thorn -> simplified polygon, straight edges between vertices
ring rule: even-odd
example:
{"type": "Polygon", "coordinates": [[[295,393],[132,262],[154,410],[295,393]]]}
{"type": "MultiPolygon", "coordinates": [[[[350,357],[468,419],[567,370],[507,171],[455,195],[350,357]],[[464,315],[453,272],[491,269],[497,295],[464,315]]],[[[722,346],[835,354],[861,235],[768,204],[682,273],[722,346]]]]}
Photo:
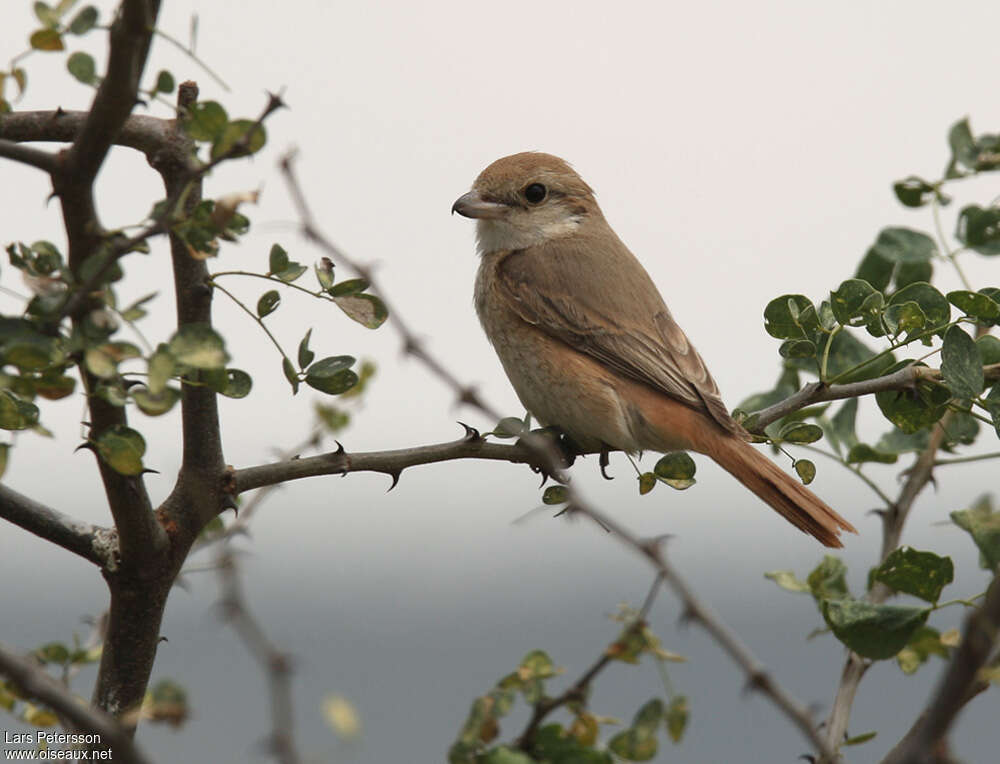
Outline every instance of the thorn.
{"type": "Polygon", "coordinates": [[[476,429],[460,421],[456,422],[464,428],[464,440],[467,442],[474,442],[482,439],[480,432],[476,429]]]}
{"type": "Polygon", "coordinates": [[[387,473],[392,477],[392,482],[386,493],[390,491],[395,488],[398,483],[402,470],[397,470],[392,472],[387,473]]]}
{"type": "Polygon", "coordinates": [[[532,470],[537,472],[541,474],[542,478],[540,483],[539,488],[542,488],[550,478],[548,472],[541,468],[532,467],[532,470]]]}
{"type": "Polygon", "coordinates": [[[599,460],[599,465],[602,476],[607,480],[614,480],[613,476],[609,476],[606,471],[606,469],[609,465],[610,461],[609,454],[609,449],[606,444],[602,444],[599,460]]]}
{"type": "Polygon", "coordinates": [[[74,449],[74,454],[82,449],[91,450],[96,456],[97,452],[95,445],[89,441],[85,441],[74,449]]]}
{"type": "Polygon", "coordinates": [[[479,406],[479,400],[476,388],[472,386],[460,388],[458,399],[458,403],[476,406],[479,406]]]}
{"type": "Polygon", "coordinates": [[[770,678],[765,670],[759,669],[752,672],[748,677],[743,689],[744,694],[749,694],[750,692],[763,690],[770,685],[770,678]]]}
{"type": "Polygon", "coordinates": [[[817,760],[815,756],[811,754],[803,754],[798,757],[799,760],[803,760],[809,762],[812,764],[816,764],[817,760]]]}
{"type": "Polygon", "coordinates": [[[228,493],[224,493],[222,499],[220,513],[228,509],[232,509],[238,518],[239,506],[232,494],[228,493]]]}
{"type": "Polygon", "coordinates": [[[141,385],[145,386],[145,382],[141,380],[123,380],[122,383],[126,390],[130,389],[137,385],[141,385]]]}
{"type": "Polygon", "coordinates": [[[160,635],[157,641],[159,643],[163,642],[164,643],[168,642],[168,638],[162,635],[160,635]]]}
{"type": "Polygon", "coordinates": [[[342,444],[337,440],[333,441],[337,444],[337,449],[334,453],[335,455],[339,455],[344,453],[345,450],[342,444]]]}
{"type": "Polygon", "coordinates": [[[678,624],[681,626],[687,626],[699,619],[694,612],[686,605],[678,617],[678,624]]]}
{"type": "Polygon", "coordinates": [[[140,474],[161,474],[159,471],[151,468],[144,468],[141,472],[140,474]]]}

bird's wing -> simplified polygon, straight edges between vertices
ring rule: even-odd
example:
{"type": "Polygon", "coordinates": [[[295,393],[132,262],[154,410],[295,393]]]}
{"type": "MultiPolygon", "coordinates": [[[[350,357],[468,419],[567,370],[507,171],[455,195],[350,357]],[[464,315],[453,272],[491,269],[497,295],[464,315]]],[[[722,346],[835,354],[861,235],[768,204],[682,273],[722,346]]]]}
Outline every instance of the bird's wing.
{"type": "Polygon", "coordinates": [[[608,236],[589,236],[585,233],[510,253],[499,262],[496,273],[499,294],[522,319],[620,373],[644,383],[688,405],[708,412],[723,428],[740,435],[743,429],[732,419],[719,394],[718,388],[701,358],[671,315],[647,272],[612,232],[613,247],[608,247],[608,236]]]}

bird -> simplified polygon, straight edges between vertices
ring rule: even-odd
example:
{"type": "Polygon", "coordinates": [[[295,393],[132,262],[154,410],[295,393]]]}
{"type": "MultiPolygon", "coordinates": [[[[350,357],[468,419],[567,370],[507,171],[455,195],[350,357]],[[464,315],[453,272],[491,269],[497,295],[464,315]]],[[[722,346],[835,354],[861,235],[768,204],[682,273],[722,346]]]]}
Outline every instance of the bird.
{"type": "Polygon", "coordinates": [[[563,158],[541,152],[522,152],[498,159],[479,173],[470,190],[454,202],[452,212],[475,220],[479,263],[473,301],[483,328],[523,406],[542,425],[559,429],[582,454],[619,449],[628,453],[694,451],[710,457],[787,520],[828,547],[842,547],[841,531],[858,533],[851,524],[752,445],[747,431],[731,416],[704,361],[674,319],[649,274],[608,224],[591,188],[563,158]]]}

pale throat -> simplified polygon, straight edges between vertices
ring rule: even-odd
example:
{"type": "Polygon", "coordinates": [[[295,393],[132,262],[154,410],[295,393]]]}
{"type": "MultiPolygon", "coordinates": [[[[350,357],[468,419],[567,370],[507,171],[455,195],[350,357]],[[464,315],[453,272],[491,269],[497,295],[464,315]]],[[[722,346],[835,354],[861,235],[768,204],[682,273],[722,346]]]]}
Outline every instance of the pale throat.
{"type": "Polygon", "coordinates": [[[573,234],[580,226],[583,220],[582,215],[558,215],[524,221],[481,219],[477,220],[477,242],[479,255],[483,255],[498,251],[519,250],[540,245],[552,240],[573,234]]]}

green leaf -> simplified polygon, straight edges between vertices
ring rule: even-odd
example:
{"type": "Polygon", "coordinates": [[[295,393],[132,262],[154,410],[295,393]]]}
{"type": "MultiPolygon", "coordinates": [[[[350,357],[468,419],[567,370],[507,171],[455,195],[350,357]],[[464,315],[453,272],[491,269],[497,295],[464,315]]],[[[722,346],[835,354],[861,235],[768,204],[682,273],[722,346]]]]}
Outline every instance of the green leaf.
{"type": "MultiPolygon", "coordinates": [[[[915,390],[885,391],[876,394],[876,401],[884,416],[905,433],[914,433],[938,421],[944,413],[951,398],[951,392],[943,385],[927,382],[919,382],[915,390]]],[[[902,361],[887,369],[886,374],[891,373],[912,363],[908,361],[902,361]]]]}
{"type": "Polygon", "coordinates": [[[850,448],[845,459],[846,463],[850,464],[869,463],[873,463],[894,464],[898,459],[898,455],[893,453],[887,453],[879,450],[867,444],[862,443],[858,443],[850,448]]]}
{"type": "Polygon", "coordinates": [[[175,369],[175,363],[173,357],[165,345],[161,345],[153,355],[149,357],[148,368],[147,387],[152,394],[157,395],[163,392],[169,379],[173,376],[175,369]]]}
{"type": "Polygon", "coordinates": [[[934,654],[947,659],[949,654],[948,649],[942,642],[938,631],[930,627],[922,626],[916,630],[905,647],[896,656],[897,663],[904,674],[911,675],[934,654]]]}
{"type": "Polygon", "coordinates": [[[948,557],[942,557],[930,552],[920,551],[904,546],[893,551],[875,571],[874,578],[896,591],[912,595],[931,603],[937,602],[944,587],[953,581],[954,571],[952,560],[948,557]]]}
{"type": "Polygon", "coordinates": [[[336,356],[325,358],[310,365],[306,371],[305,382],[315,389],[328,394],[334,395],[344,393],[358,383],[358,375],[349,369],[355,362],[355,358],[348,356],[336,356]]]}
{"type": "MultiPolygon", "coordinates": [[[[10,444],[4,443],[0,443],[0,480],[6,472],[9,458],[10,444]]],[[[0,694],[2,694],[2,686],[0,686],[0,694]]]]}
{"type": "Polygon", "coordinates": [[[814,306],[808,298],[799,294],[790,294],[778,297],[770,301],[764,310],[765,330],[772,336],[779,339],[810,339],[812,335],[819,327],[819,321],[814,306]]]}
{"type": "Polygon", "coordinates": [[[53,28],[58,26],[60,22],[60,14],[46,3],[38,1],[33,4],[33,9],[36,16],[41,23],[47,27],[53,28]]]}
{"type": "Polygon", "coordinates": [[[851,398],[844,403],[833,417],[829,419],[828,423],[824,422],[828,441],[829,440],[839,455],[842,447],[849,448],[858,442],[856,431],[856,419],[858,407],[858,398],[851,398]]]}
{"type": "Polygon", "coordinates": [[[139,475],[143,470],[142,457],[146,450],[146,444],[140,433],[128,427],[121,425],[114,425],[101,433],[97,438],[95,445],[100,456],[111,468],[123,475],[139,475]]]}
{"type": "Polygon", "coordinates": [[[935,187],[926,181],[916,176],[909,176],[903,180],[893,183],[893,190],[899,201],[905,206],[913,208],[922,207],[933,199],[936,192],[935,187]]]}
{"type": "Polygon", "coordinates": [[[664,717],[665,711],[662,701],[658,699],[653,699],[645,704],[637,713],[633,721],[632,727],[617,734],[608,743],[609,750],[628,761],[648,761],[656,755],[658,748],[658,741],[656,736],[657,728],[664,717]]]}
{"type": "Polygon", "coordinates": [[[640,495],[644,495],[649,493],[655,488],[657,481],[655,474],[651,472],[644,472],[638,476],[639,490],[640,495]]]}
{"type": "Polygon", "coordinates": [[[808,485],[815,479],[816,473],[816,468],[814,463],[807,459],[799,459],[794,462],[794,467],[804,485],[808,485]]]}
{"type": "Polygon", "coordinates": [[[881,230],[872,249],[880,256],[891,263],[928,261],[937,255],[938,250],[933,238],[922,232],[902,227],[888,227],[881,230]]]}
{"type": "Polygon", "coordinates": [[[855,326],[864,325],[877,318],[882,306],[880,302],[871,302],[870,298],[880,296],[880,292],[866,281],[859,279],[850,279],[843,282],[838,289],[830,294],[830,305],[834,315],[839,323],[846,326],[855,326]]]}
{"type": "Polygon", "coordinates": [[[356,278],[342,281],[331,287],[328,291],[331,296],[338,297],[359,294],[369,287],[369,282],[362,278],[356,278]]]}
{"type": "Polygon", "coordinates": [[[226,379],[226,383],[223,389],[219,390],[221,394],[229,398],[236,399],[240,399],[246,397],[251,392],[252,386],[252,379],[249,374],[239,369],[230,368],[225,370],[226,379]]]}
{"type": "Polygon", "coordinates": [[[947,293],[947,299],[965,314],[984,321],[995,323],[995,319],[1000,318],[1000,304],[983,293],[962,290],[947,293]]]}
{"type": "Polygon", "coordinates": [[[682,695],[675,695],[671,700],[665,712],[665,721],[669,737],[675,744],[681,742],[689,717],[689,706],[687,698],[682,695]]]}
{"type": "Polygon", "coordinates": [[[511,749],[505,746],[501,746],[490,751],[482,757],[477,757],[477,764],[535,764],[536,760],[530,756],[522,752],[511,749]]]}
{"type": "Polygon", "coordinates": [[[695,483],[694,477],[696,470],[696,466],[692,458],[684,451],[666,454],[658,460],[653,469],[653,473],[657,479],[678,490],[684,490],[695,483]]]}
{"type": "Polygon", "coordinates": [[[334,270],[332,262],[327,258],[323,258],[320,262],[314,265],[314,268],[318,283],[323,291],[328,291],[334,284],[334,270]]]}
{"type": "Polygon", "coordinates": [[[262,318],[276,310],[280,303],[281,299],[280,293],[276,290],[270,290],[261,295],[257,303],[257,315],[262,318]]]}
{"type": "Polygon", "coordinates": [[[388,311],[382,300],[372,294],[360,294],[333,298],[338,307],[350,318],[370,329],[377,329],[388,318],[388,311]]]}
{"type": "Polygon", "coordinates": [[[71,75],[83,84],[92,85],[97,82],[96,67],[95,61],[89,54],[81,52],[74,52],[67,60],[67,68],[71,75]]]}
{"type": "Polygon", "coordinates": [[[229,122],[213,141],[211,153],[211,158],[215,159],[227,155],[234,157],[245,157],[258,152],[266,144],[266,128],[262,125],[257,125],[254,121],[243,119],[229,122]]]}
{"type": "Polygon", "coordinates": [[[78,12],[69,24],[68,30],[71,34],[78,35],[82,35],[86,33],[96,26],[99,18],[99,13],[97,8],[93,6],[86,6],[78,12]]]}
{"type": "Polygon", "coordinates": [[[967,117],[953,124],[949,131],[948,140],[952,153],[952,163],[957,163],[969,169],[975,169],[977,152],[967,117]]]}
{"type": "Polygon", "coordinates": [[[542,502],[547,505],[559,505],[567,502],[569,498],[568,490],[565,486],[558,485],[554,486],[549,486],[543,493],[542,502]]]}
{"type": "Polygon", "coordinates": [[[780,430],[778,438],[792,443],[803,444],[807,444],[815,442],[821,439],[823,435],[823,429],[816,425],[799,421],[794,421],[786,423],[780,430]]]}
{"type": "Polygon", "coordinates": [[[846,565],[839,559],[830,555],[826,555],[818,566],[808,575],[807,583],[816,601],[842,599],[850,597],[846,582],[846,565]]]}
{"type": "Polygon", "coordinates": [[[927,325],[927,318],[919,304],[913,300],[900,303],[888,305],[882,315],[890,334],[894,337],[904,333],[914,336],[927,325]]]}
{"type": "Polygon", "coordinates": [[[877,731],[872,731],[855,736],[849,738],[842,743],[843,746],[854,746],[863,744],[873,739],[877,736],[877,731]]]}
{"type": "Polygon", "coordinates": [[[790,339],[784,341],[779,348],[779,354],[784,358],[808,359],[815,358],[817,354],[817,346],[813,341],[802,339],[790,339]]]}
{"type": "Polygon", "coordinates": [[[1000,339],[992,335],[985,335],[976,339],[976,344],[979,349],[981,359],[984,366],[993,364],[1000,363],[1000,339]]]}
{"type": "Polygon", "coordinates": [[[198,102],[190,108],[188,118],[184,124],[187,131],[191,138],[197,141],[215,142],[223,134],[229,122],[225,109],[218,103],[214,101],[198,102]]]}
{"type": "Polygon", "coordinates": [[[272,245],[269,255],[269,274],[277,274],[286,270],[289,265],[289,259],[286,250],[277,243],[272,245]]]}
{"type": "Polygon", "coordinates": [[[492,432],[495,437],[503,439],[519,437],[525,430],[525,421],[517,417],[504,417],[497,423],[492,432]]]}
{"type": "Polygon", "coordinates": [[[309,349],[309,345],[312,329],[310,328],[300,342],[298,349],[297,358],[299,366],[304,369],[311,364],[315,356],[314,352],[309,349]]]}
{"type": "Polygon", "coordinates": [[[555,666],[551,658],[548,653],[542,650],[532,650],[525,655],[522,659],[517,670],[518,677],[523,681],[527,681],[531,679],[540,678],[544,679],[552,677],[561,672],[555,666]]]}
{"type": "Polygon", "coordinates": [[[34,651],[35,657],[43,663],[65,664],[69,660],[70,654],[68,647],[62,643],[58,642],[53,642],[41,646],[34,651]]]}
{"type": "Polygon", "coordinates": [[[969,205],[962,209],[958,218],[956,236],[965,246],[981,254],[990,256],[1000,254],[1000,208],[996,207],[983,208],[977,205],[969,205]]]}
{"type": "Polygon", "coordinates": [[[799,593],[809,593],[813,590],[809,584],[798,579],[791,570],[777,570],[764,573],[764,577],[775,582],[779,587],[788,591],[799,593]]]}
{"type": "Polygon", "coordinates": [[[38,424],[39,411],[36,405],[28,401],[23,400],[9,390],[0,390],[0,429],[12,431],[28,429],[38,424]]]}
{"type": "Polygon", "coordinates": [[[928,328],[935,328],[949,323],[951,314],[951,307],[946,297],[938,290],[926,282],[916,282],[905,287],[893,294],[889,301],[889,305],[903,304],[910,301],[916,302],[924,313],[928,328]]]}
{"type": "Polygon", "coordinates": [[[950,513],[951,520],[959,527],[969,533],[981,553],[985,568],[995,570],[1000,563],[1000,513],[994,512],[988,497],[984,497],[971,508],[950,513]]]}
{"type": "Polygon", "coordinates": [[[216,369],[224,367],[229,358],[225,348],[223,338],[208,325],[203,323],[193,323],[182,326],[169,341],[168,346],[169,351],[178,363],[200,369],[216,369]]]}
{"type": "Polygon", "coordinates": [[[984,375],[978,347],[970,336],[959,325],[953,325],[946,331],[942,351],[941,373],[945,383],[955,397],[962,399],[977,398],[984,388],[984,375]]]}
{"type": "Polygon", "coordinates": [[[65,46],[61,35],[56,29],[48,28],[35,31],[29,38],[30,45],[32,49],[43,51],[59,51],[63,50],[65,46]]]}
{"type": "Polygon", "coordinates": [[[130,394],[140,410],[148,416],[157,416],[168,413],[180,398],[180,392],[174,388],[167,386],[157,394],[144,387],[138,387],[130,390],[130,394]]]}
{"type": "Polygon", "coordinates": [[[291,385],[293,390],[293,395],[298,392],[300,380],[298,375],[292,363],[287,357],[283,357],[282,364],[282,369],[285,376],[291,385]]]}
{"type": "Polygon", "coordinates": [[[158,74],[154,89],[157,93],[171,94],[175,88],[175,81],[173,75],[168,70],[161,70],[158,74]]]}
{"type": "Polygon", "coordinates": [[[931,609],[874,604],[864,601],[843,598],[834,600],[823,600],[822,611],[825,620],[837,638],[850,649],[864,657],[876,660],[884,660],[894,656],[905,647],[916,630],[926,622],[931,609]]]}

